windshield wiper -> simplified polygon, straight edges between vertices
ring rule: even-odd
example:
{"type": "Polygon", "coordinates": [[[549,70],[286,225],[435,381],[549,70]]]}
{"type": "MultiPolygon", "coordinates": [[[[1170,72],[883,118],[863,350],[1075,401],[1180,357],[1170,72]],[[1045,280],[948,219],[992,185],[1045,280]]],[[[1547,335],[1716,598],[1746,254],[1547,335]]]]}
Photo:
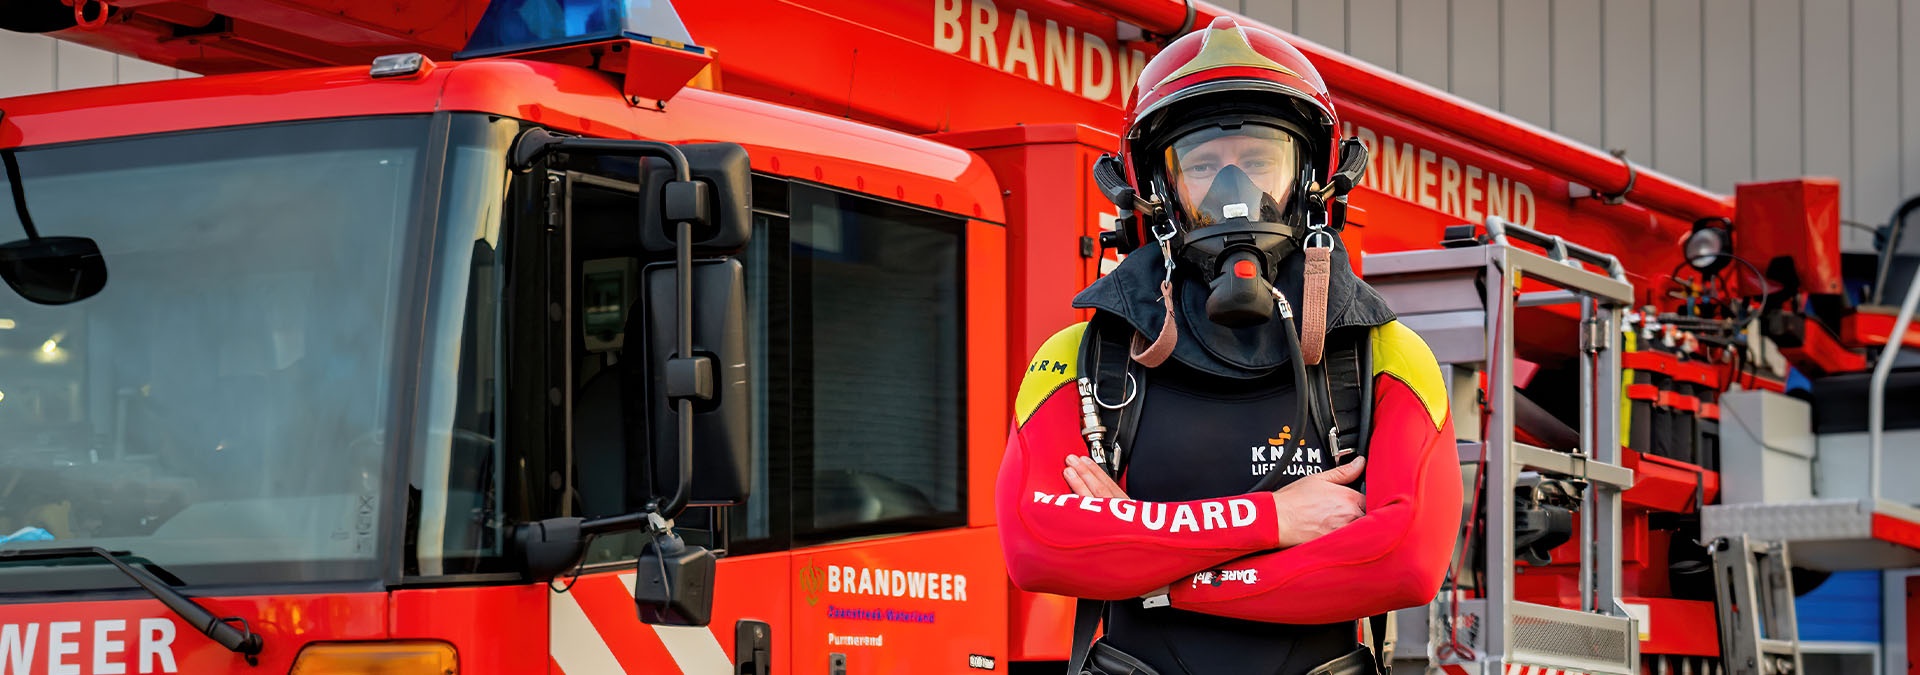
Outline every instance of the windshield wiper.
{"type": "MultiPolygon", "coordinates": [[[[187,623],[215,642],[235,653],[243,654],[250,665],[256,665],[263,646],[263,639],[247,627],[245,620],[238,618],[216,618],[213,613],[176,590],[152,573],[129,565],[120,556],[130,556],[129,552],[112,552],[100,547],[75,546],[50,548],[0,550],[0,564],[19,561],[51,561],[90,557],[98,557],[104,559],[137,583],[187,623]],[[239,622],[242,627],[236,628],[232,622],[239,622]]],[[[161,570],[168,578],[177,583],[178,578],[161,570]]]]}

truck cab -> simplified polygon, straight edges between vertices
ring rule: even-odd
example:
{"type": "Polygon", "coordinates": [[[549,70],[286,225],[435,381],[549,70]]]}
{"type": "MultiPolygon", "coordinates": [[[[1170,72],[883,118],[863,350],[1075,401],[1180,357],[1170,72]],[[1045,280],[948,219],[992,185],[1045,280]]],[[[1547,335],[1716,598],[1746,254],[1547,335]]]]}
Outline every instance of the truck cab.
{"type": "MultiPolygon", "coordinates": [[[[0,238],[84,237],[97,243],[107,279],[92,297],[45,305],[8,292],[0,305],[0,526],[12,552],[93,546],[158,577],[263,644],[257,655],[221,648],[103,561],[0,559],[0,661],[23,673],[239,672],[256,657],[269,672],[365,659],[458,664],[459,672],[602,672],[610,664],[678,663],[690,673],[729,661],[781,672],[837,654],[845,672],[896,672],[907,656],[965,663],[1005,658],[1007,597],[988,500],[1007,408],[1005,215],[997,183],[979,155],[923,139],[695,87],[641,106],[604,72],[557,63],[507,58],[421,66],[411,73],[377,75],[366,66],[224,77],[0,100],[0,141],[11,187],[0,238]],[[647,409],[654,368],[644,350],[672,320],[673,256],[646,244],[652,163],[608,155],[558,154],[515,168],[515,143],[533,130],[578,137],[686,142],[725,138],[747,157],[750,240],[730,257],[741,269],[744,378],[753,396],[741,429],[747,492],[692,505],[675,523],[687,542],[722,551],[710,626],[645,626],[635,611],[633,587],[645,532],[594,535],[576,565],[538,579],[516,537],[532,522],[623,516],[672,489],[648,449],[673,433],[647,409]],[[825,617],[859,617],[877,628],[859,636],[828,633],[825,617]]],[[[709,436],[695,447],[697,466],[724,449],[709,436]]]]}

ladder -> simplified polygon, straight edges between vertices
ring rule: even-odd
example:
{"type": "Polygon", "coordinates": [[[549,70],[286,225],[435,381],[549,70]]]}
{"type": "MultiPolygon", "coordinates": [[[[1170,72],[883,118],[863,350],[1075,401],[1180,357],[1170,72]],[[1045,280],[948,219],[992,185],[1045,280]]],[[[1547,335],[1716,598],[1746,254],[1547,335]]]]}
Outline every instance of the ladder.
{"type": "Polygon", "coordinates": [[[1478,467],[1483,455],[1486,478],[1481,510],[1487,526],[1466,543],[1456,567],[1470,567],[1475,549],[1484,552],[1486,582],[1474,598],[1462,599],[1458,577],[1427,610],[1430,663],[1449,671],[1497,675],[1509,672],[1567,671],[1600,675],[1639,675],[1640,660],[1637,624],[1621,604],[1621,492],[1633,485],[1633,472],[1621,465],[1619,406],[1621,383],[1619,335],[1623,310],[1634,297],[1616,258],[1495,217],[1486,219],[1484,240],[1449,242],[1447,249],[1367,255],[1363,263],[1368,282],[1384,296],[1406,326],[1422,336],[1439,360],[1448,388],[1462,468],[1478,467]],[[1579,357],[1582,411],[1579,448],[1540,448],[1515,440],[1515,321],[1521,308],[1576,305],[1580,319],[1577,342],[1565,348],[1579,357]],[[1544,476],[1580,483],[1581,555],[1579,608],[1562,608],[1515,599],[1516,491],[1544,476]],[[1486,432],[1481,439],[1479,377],[1486,375],[1486,432]],[[1516,294],[1522,278],[1553,289],[1516,294]],[[1543,251],[1519,248],[1520,241],[1543,251]],[[1443,651],[1437,645],[1458,640],[1443,651]]]}
{"type": "Polygon", "coordinates": [[[1716,587],[1716,604],[1724,670],[1727,675],[1798,675],[1803,672],[1798,642],[1790,559],[1786,543],[1776,541],[1756,541],[1743,534],[1716,539],[1711,546],[1716,587]]]}

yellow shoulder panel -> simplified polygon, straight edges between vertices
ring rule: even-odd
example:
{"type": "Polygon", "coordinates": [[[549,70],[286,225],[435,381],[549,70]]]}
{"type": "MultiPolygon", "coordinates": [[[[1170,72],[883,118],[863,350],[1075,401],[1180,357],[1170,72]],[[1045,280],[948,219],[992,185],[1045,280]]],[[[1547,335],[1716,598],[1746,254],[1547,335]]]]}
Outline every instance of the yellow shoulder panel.
{"type": "Polygon", "coordinates": [[[1081,340],[1087,324],[1083,322],[1068,327],[1051,336],[1040,348],[1029,364],[1016,397],[1016,424],[1023,424],[1059,387],[1071,385],[1077,375],[1077,362],[1081,340]]]}
{"type": "Polygon", "coordinates": [[[1388,374],[1405,383],[1427,409],[1436,428],[1440,427],[1447,413],[1448,400],[1447,393],[1435,358],[1426,343],[1413,331],[1397,320],[1375,328],[1372,332],[1373,366],[1374,375],[1388,374]]]}

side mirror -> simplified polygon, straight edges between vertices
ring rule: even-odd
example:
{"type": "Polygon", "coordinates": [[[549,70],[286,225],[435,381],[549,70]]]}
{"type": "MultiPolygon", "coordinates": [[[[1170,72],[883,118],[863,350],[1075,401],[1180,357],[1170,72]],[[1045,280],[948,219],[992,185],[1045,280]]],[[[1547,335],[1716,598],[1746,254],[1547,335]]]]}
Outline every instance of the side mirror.
{"type": "Polygon", "coordinates": [[[675,488],[670,480],[682,474],[678,456],[672,452],[688,422],[682,419],[673,392],[677,389],[695,389],[690,425],[694,446],[688,501],[690,505],[735,505],[747,499],[750,482],[750,414],[752,402],[745,334],[745,277],[743,264],[733,257],[697,260],[687,272],[692,288],[691,354],[678,354],[674,346],[681,326],[674,295],[677,289],[676,264],[658,263],[645,267],[643,291],[647,310],[646,369],[649,375],[646,415],[653,476],[669,478],[665,486],[656,480],[650,491],[656,495],[670,494],[675,488]],[[675,371],[674,362],[682,355],[705,361],[710,376],[675,371]],[[677,378],[695,378],[684,383],[673,382],[677,378]]]}
{"type": "Polygon", "coordinates": [[[751,232],[751,169],[748,153],[739,145],[731,142],[677,145],[688,163],[693,185],[682,184],[674,180],[675,173],[666,160],[651,157],[641,160],[642,195],[660,195],[660,208],[644,210],[640,226],[643,247],[654,252],[673,251],[677,242],[675,228],[679,221],[693,222],[693,254],[697,256],[734,255],[745,247],[751,232]]]}
{"type": "Polygon", "coordinates": [[[101,291],[107,281],[107,268],[98,244],[89,238],[59,236],[33,238],[0,244],[0,275],[11,289],[30,302],[46,305],[63,305],[89,298],[101,291]]]}
{"type": "Polygon", "coordinates": [[[527,552],[528,568],[536,577],[548,573],[557,559],[577,560],[584,547],[581,537],[640,529],[652,535],[637,561],[634,598],[644,623],[703,627],[710,620],[716,556],[706,548],[684,544],[671,523],[693,499],[704,497],[707,503],[733,504],[746,497],[750,395],[744,333],[744,270],[731,256],[744,248],[751,233],[751,173],[746,151],[736,144],[716,143],[679,146],[659,142],[569,137],[535,129],[519,137],[509,159],[511,169],[525,172],[553,152],[635,157],[642,163],[642,189],[637,221],[645,248],[674,252],[674,262],[649,265],[644,273],[649,320],[643,357],[648,367],[649,467],[673,479],[670,496],[655,496],[643,512],[582,521],[565,517],[524,525],[516,539],[527,552]],[[711,466],[696,485],[695,464],[711,466]],[[719,449],[696,456],[695,446],[719,449]],[[695,261],[695,253],[716,258],[695,261]]]}

